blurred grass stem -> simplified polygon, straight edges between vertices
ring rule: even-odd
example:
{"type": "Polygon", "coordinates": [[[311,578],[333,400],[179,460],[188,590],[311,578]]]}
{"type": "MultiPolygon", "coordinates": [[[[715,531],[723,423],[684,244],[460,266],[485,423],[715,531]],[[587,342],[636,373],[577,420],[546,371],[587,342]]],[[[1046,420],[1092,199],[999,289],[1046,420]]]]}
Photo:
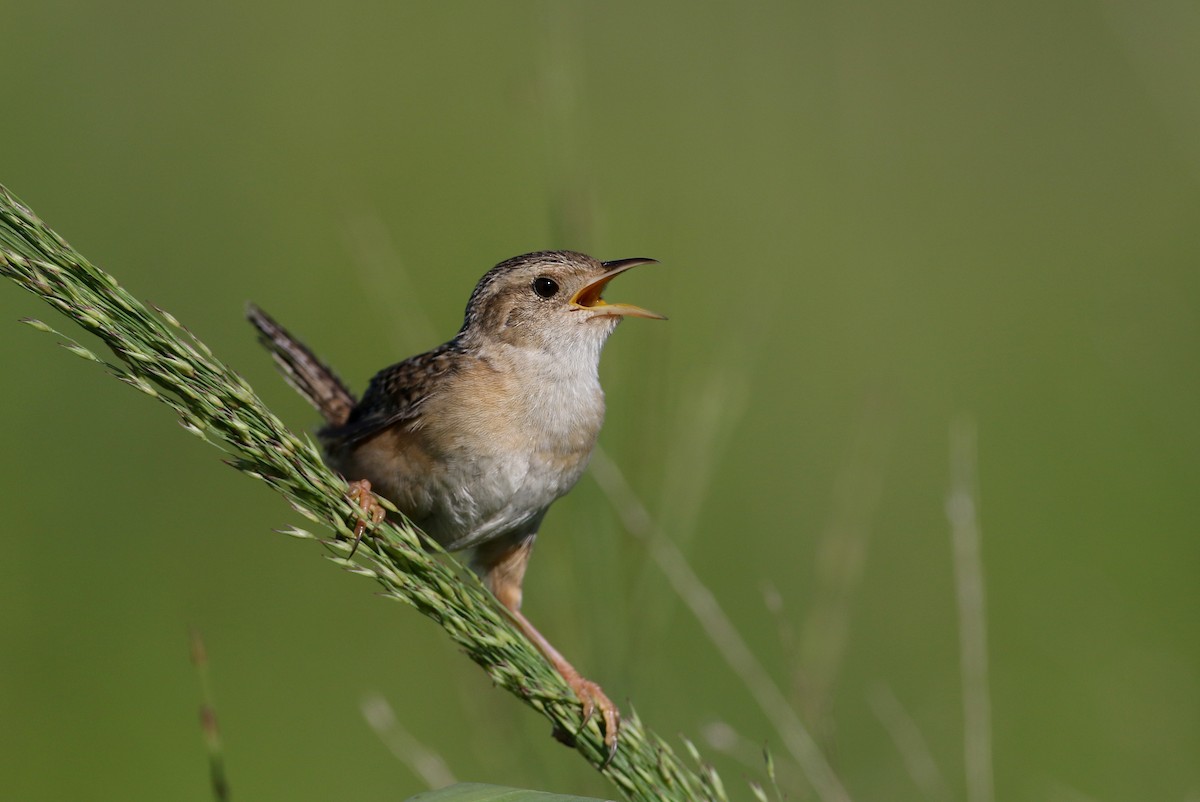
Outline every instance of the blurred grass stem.
{"type": "Polygon", "coordinates": [[[850,797],[809,731],[710,591],[696,574],[679,548],[659,532],[651,517],[616,465],[598,446],[593,453],[590,468],[593,476],[614,505],[626,529],[641,540],[677,595],[687,606],[726,662],[741,679],[764,714],[776,729],[783,743],[822,802],[847,802],[850,797]]]}
{"type": "Polygon", "coordinates": [[[381,694],[373,694],[362,700],[361,710],[365,720],[392,754],[406,765],[431,789],[452,785],[458,782],[442,756],[425,746],[400,723],[392,707],[381,694]]]}
{"type": "Polygon", "coordinates": [[[994,797],[985,599],[980,530],[977,517],[977,434],[973,419],[963,416],[952,423],[950,430],[950,490],[946,508],[951,530],[959,621],[964,720],[964,753],[968,802],[993,802],[994,797]]]}
{"type": "Polygon", "coordinates": [[[231,790],[225,768],[223,747],[220,735],[208,666],[207,650],[200,632],[195,629],[189,631],[191,660],[200,681],[201,695],[200,721],[209,761],[210,784],[215,802],[228,802],[231,798],[231,790]]]}
{"type": "Polygon", "coordinates": [[[836,478],[831,519],[823,531],[818,548],[811,606],[802,631],[799,664],[801,672],[801,708],[816,730],[824,736],[835,687],[850,639],[850,626],[853,603],[858,593],[869,547],[873,521],[882,495],[886,461],[891,440],[888,422],[880,399],[869,398],[848,453],[836,478]]]}
{"type": "Polygon", "coordinates": [[[889,734],[901,757],[910,776],[925,798],[931,802],[950,802],[951,796],[945,780],[937,766],[929,746],[917,725],[889,686],[879,685],[873,689],[868,698],[871,708],[889,734]]]}

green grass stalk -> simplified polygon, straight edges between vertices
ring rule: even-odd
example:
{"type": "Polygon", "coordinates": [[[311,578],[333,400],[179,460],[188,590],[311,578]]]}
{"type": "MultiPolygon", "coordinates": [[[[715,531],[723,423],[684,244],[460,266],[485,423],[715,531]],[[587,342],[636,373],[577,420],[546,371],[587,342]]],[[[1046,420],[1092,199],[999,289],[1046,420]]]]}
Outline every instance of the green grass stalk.
{"type": "MultiPolygon", "coordinates": [[[[423,542],[410,526],[388,522],[363,541],[352,560],[348,543],[359,511],[346,497],[346,483],[327,468],[311,439],[295,435],[267,408],[244,379],[215,357],[209,349],[163,309],[152,310],[124,290],[112,276],[91,264],[5,188],[0,185],[0,272],[99,338],[113,353],[109,360],[37,320],[25,321],[35,328],[63,337],[64,348],[81,357],[101,364],[115,377],[172,408],[185,430],[224,451],[230,465],[272,487],[305,519],[333,531],[335,538],[320,538],[303,528],[289,527],[286,534],[321,541],[335,564],[379,583],[385,597],[405,602],[438,623],[455,643],[500,686],[546,717],[558,732],[579,731],[580,706],[561,678],[513,627],[490,595],[473,576],[423,542]]],[[[664,740],[645,728],[635,713],[626,718],[616,759],[602,769],[606,755],[601,732],[595,720],[576,735],[576,750],[607,777],[627,800],[725,801],[726,796],[717,774],[690,749],[695,767],[681,759],[664,740]]]]}

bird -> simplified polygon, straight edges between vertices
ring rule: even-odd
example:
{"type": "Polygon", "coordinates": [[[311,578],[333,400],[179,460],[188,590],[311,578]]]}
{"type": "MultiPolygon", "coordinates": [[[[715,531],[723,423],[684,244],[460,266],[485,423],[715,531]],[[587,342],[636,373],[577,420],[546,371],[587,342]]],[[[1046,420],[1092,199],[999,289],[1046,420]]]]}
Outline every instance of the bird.
{"type": "MultiPolygon", "coordinates": [[[[623,318],[666,319],[662,315],[631,304],[606,302],[602,296],[610,281],[633,267],[657,262],[647,257],[603,262],[579,252],[560,250],[529,253],[504,260],[486,272],[471,292],[460,331],[446,343],[378,371],[360,399],[312,352],[254,304],[247,305],[247,316],[288,382],[320,412],[326,423],[317,434],[327,463],[349,482],[349,495],[375,524],[386,516],[373,494],[382,495],[423,533],[449,551],[469,550],[469,563],[521,631],[560,674],[581,703],[583,724],[599,711],[609,760],[615,755],[620,728],[620,712],[598,684],[582,676],[521,612],[523,578],[543,519],[550,505],[569,491],[581,477],[596,444],[605,413],[605,400],[597,372],[602,347],[623,318]]],[[[356,545],[366,526],[365,517],[356,530],[356,545]]]]}

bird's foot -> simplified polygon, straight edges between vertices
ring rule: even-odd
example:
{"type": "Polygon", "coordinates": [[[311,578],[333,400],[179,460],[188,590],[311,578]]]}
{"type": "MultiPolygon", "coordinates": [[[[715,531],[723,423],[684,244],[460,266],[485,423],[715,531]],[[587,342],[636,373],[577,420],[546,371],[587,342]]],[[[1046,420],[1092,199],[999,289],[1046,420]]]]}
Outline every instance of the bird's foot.
{"type": "Polygon", "coordinates": [[[572,670],[561,672],[565,680],[582,704],[583,718],[581,728],[585,726],[598,711],[601,717],[607,756],[601,768],[607,767],[616,754],[621,724],[620,713],[615,704],[610,700],[597,683],[587,679],[572,670]]]}
{"type": "MultiPolygon", "coordinates": [[[[600,768],[608,767],[616,753],[621,723],[619,711],[616,706],[596,683],[585,678],[564,658],[520,611],[521,583],[534,540],[531,536],[518,540],[484,545],[475,553],[474,564],[491,591],[505,608],[515,625],[550,663],[581,702],[583,716],[579,731],[583,730],[598,711],[600,715],[604,743],[607,754],[600,768]]],[[[575,736],[557,728],[552,735],[563,743],[575,746],[575,736]]]]}
{"type": "Polygon", "coordinates": [[[353,557],[368,527],[373,528],[383,521],[386,516],[386,511],[372,491],[370,481],[363,479],[349,483],[349,490],[347,494],[348,499],[358,506],[361,514],[356,520],[355,524],[354,537],[349,557],[353,557]]]}

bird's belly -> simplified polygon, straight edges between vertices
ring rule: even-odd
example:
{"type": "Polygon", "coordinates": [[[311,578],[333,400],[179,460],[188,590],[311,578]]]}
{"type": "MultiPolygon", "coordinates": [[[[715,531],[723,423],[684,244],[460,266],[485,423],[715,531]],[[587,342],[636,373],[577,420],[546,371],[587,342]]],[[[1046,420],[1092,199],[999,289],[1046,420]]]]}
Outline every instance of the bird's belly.
{"type": "Polygon", "coordinates": [[[466,549],[503,536],[536,533],[543,517],[551,504],[567,492],[576,483],[586,464],[586,454],[574,459],[563,459],[557,455],[529,453],[476,457],[468,470],[459,471],[455,477],[443,476],[430,515],[426,516],[421,528],[450,550],[466,549]]]}
{"type": "Polygon", "coordinates": [[[349,479],[368,479],[376,491],[394,503],[414,524],[448,550],[462,550],[505,535],[535,533],[548,507],[575,484],[585,468],[591,448],[558,441],[552,448],[539,444],[533,447],[513,448],[511,443],[485,448],[455,448],[452,452],[434,451],[419,433],[393,431],[367,442],[338,462],[337,468],[349,479]]]}

